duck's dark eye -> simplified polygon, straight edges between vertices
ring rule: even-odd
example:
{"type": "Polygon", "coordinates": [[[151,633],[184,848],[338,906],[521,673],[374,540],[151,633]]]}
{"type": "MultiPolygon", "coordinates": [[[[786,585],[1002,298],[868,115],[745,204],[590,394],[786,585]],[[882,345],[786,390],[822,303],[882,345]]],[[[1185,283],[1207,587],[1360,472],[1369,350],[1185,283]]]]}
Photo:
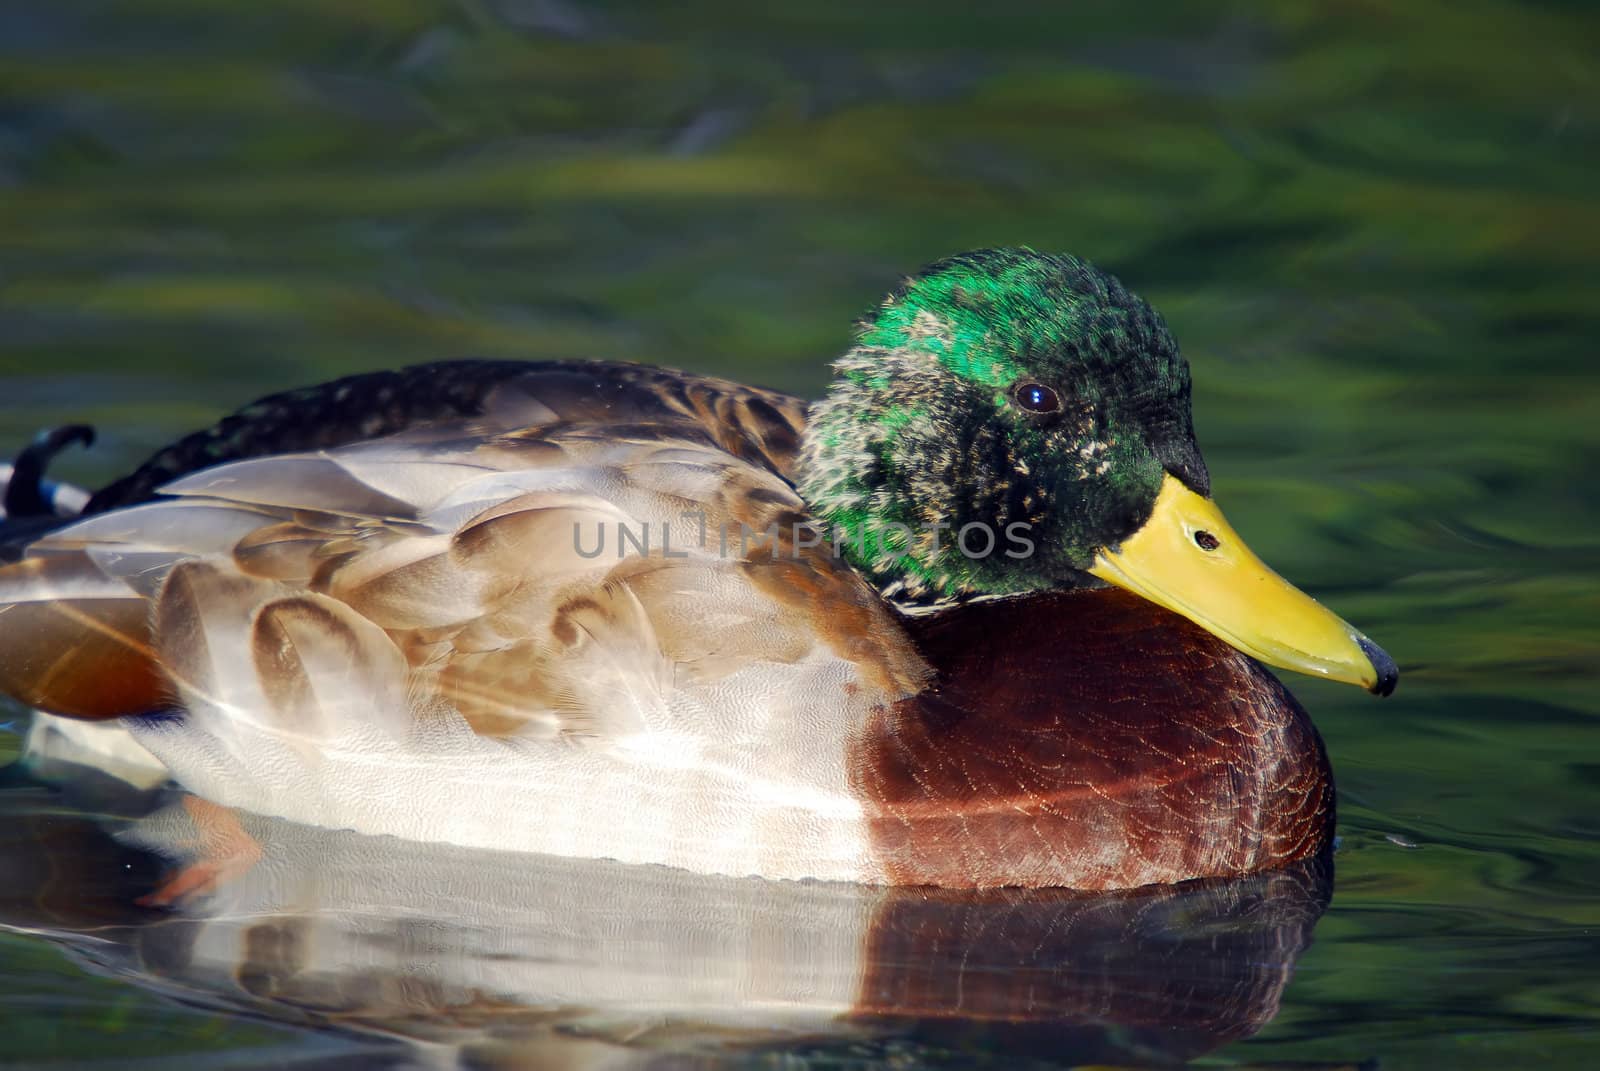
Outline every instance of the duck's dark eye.
{"type": "Polygon", "coordinates": [[[1057,411],[1060,407],[1060,399],[1056,392],[1048,386],[1035,383],[1020,385],[1015,391],[1016,401],[1026,410],[1036,413],[1047,413],[1057,411]]]}
{"type": "Polygon", "coordinates": [[[1215,551],[1220,545],[1220,540],[1212,534],[1203,530],[1196,530],[1193,535],[1194,542],[1203,550],[1208,552],[1215,551]]]}

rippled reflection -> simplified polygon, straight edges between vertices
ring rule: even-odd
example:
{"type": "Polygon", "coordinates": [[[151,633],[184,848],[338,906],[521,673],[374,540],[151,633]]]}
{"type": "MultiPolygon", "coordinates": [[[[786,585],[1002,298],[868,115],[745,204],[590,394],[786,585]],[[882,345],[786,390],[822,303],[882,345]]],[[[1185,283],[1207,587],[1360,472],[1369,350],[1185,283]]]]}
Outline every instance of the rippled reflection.
{"type": "Polygon", "coordinates": [[[1324,863],[1252,878],[1093,896],[1060,891],[955,892],[719,878],[663,868],[470,850],[324,830],[233,814],[260,852],[222,845],[194,820],[206,807],[181,796],[142,797],[130,816],[107,818],[108,805],[130,809],[127,797],[41,806],[41,789],[24,783],[4,793],[0,867],[7,875],[0,924],[55,940],[83,963],[186,1003],[427,1046],[429,1061],[574,1067],[630,1067],[695,1055],[742,1059],[773,1051],[857,1059],[915,1053],[924,1060],[979,1047],[989,1060],[1166,1064],[1204,1053],[1267,1024],[1327,902],[1330,868],[1324,863]],[[197,874],[218,874],[214,887],[181,895],[175,891],[197,874]]]}

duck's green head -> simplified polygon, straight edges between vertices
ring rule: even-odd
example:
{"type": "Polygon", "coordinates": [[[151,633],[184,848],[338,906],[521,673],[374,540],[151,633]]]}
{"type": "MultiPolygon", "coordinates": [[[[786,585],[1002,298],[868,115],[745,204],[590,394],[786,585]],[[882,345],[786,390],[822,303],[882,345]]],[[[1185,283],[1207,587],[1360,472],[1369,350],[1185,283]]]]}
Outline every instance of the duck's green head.
{"type": "Polygon", "coordinates": [[[963,254],[935,263],[891,294],[837,366],[838,381],[810,418],[802,470],[802,493],[838,531],[843,553],[898,597],[926,600],[1082,585],[1099,549],[1119,543],[1147,519],[1168,473],[1202,496],[1209,493],[1209,477],[1192,434],[1189,369],[1160,315],[1114,278],[1077,258],[1004,248],[963,254]],[[996,551],[979,555],[992,531],[996,551]]]}
{"type": "Polygon", "coordinates": [[[800,463],[800,489],[846,557],[893,599],[908,604],[1116,583],[1183,614],[1262,660],[1381,689],[1392,687],[1393,663],[1353,629],[1272,574],[1244,546],[1209,500],[1209,476],[1192,431],[1189,369],[1161,316],[1114,277],[1075,257],[999,248],[961,254],[933,264],[892,292],[839,363],[829,396],[810,413],[800,463]],[[1285,613],[1295,623],[1263,628],[1251,620],[1285,613]],[[1258,577],[1269,576],[1286,595],[1268,593],[1258,577]]]}

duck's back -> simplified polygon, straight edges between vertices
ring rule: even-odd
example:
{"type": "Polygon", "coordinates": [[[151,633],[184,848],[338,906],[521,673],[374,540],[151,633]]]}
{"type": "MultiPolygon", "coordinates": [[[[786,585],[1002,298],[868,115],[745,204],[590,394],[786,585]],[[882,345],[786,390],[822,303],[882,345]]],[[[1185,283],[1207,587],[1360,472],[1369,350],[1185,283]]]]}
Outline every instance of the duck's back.
{"type": "MultiPolygon", "coordinates": [[[[186,787],[220,802],[313,823],[460,843],[666,863],[727,873],[873,878],[847,773],[847,746],[875,706],[919,691],[927,671],[891,612],[863,579],[805,532],[806,507],[781,473],[792,458],[799,403],[746,387],[629,366],[469,366],[459,372],[479,392],[464,416],[414,408],[397,434],[320,450],[259,455],[182,475],[150,502],[96,514],[31,544],[26,560],[0,571],[0,685],[36,706],[79,717],[121,717],[186,787]]],[[[294,408],[282,401],[194,441],[255,453],[294,408]]],[[[302,398],[312,415],[351,403],[336,383],[302,398]]],[[[182,467],[211,448],[182,447],[155,466],[182,467]]]]}
{"type": "Polygon", "coordinates": [[[429,425],[513,429],[557,424],[627,425],[703,433],[733,455],[786,475],[791,470],[805,416],[805,403],[798,398],[725,380],[648,366],[616,362],[479,360],[444,361],[360,374],[264,397],[162,449],[128,475],[93,493],[84,512],[95,513],[148,501],[164,485],[197,470],[252,457],[332,448],[410,431],[429,425]]]}

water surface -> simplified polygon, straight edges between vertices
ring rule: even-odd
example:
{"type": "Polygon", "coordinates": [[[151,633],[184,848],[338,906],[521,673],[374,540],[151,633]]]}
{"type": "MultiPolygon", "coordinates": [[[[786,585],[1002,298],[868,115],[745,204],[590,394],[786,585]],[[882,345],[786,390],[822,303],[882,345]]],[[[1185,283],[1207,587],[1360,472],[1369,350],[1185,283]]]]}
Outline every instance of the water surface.
{"type": "MultiPolygon", "coordinates": [[[[1084,254],[1116,272],[1163,310],[1195,367],[1197,424],[1221,503],[1261,555],[1382,643],[1402,663],[1402,689],[1387,701],[1301,679],[1290,682],[1325,734],[1340,788],[1340,846],[1334,894],[1269,1023],[1204,1057],[1213,1067],[1380,1060],[1383,1068],[1589,1067],[1600,1044],[1600,752],[1595,743],[1600,630],[1600,515],[1594,175],[1600,170],[1600,16],[1578,4],[1145,5],[1135,21],[1115,5],[922,4],[861,10],[796,4],[761,17],[728,3],[575,5],[562,0],[430,0],[244,8],[198,0],[149,0],[138,5],[8,3],[0,13],[0,441],[20,443],[42,424],[89,419],[103,438],[61,471],[91,485],[116,475],[171,438],[267,391],[364,369],[449,356],[615,357],[687,367],[814,394],[855,319],[904,271],[956,249],[1013,242],[1084,254]]],[[[363,1057],[381,1065],[407,1049],[277,1000],[222,998],[171,963],[160,978],[125,952],[141,921],[119,916],[104,947],[0,934],[0,1062],[245,1067],[363,1057]]],[[[64,903],[94,907],[108,858],[154,865],[94,817],[106,808],[17,781],[0,793],[6,858],[46,866],[64,903]]],[[[1017,1061],[992,1030],[932,1039],[778,1040],[743,1061],[826,1067],[1017,1061]]],[[[1026,1051],[1045,1064],[1106,1059],[1055,1036],[1026,1051]]],[[[10,909],[34,903],[31,887],[7,883],[10,909]]]]}

